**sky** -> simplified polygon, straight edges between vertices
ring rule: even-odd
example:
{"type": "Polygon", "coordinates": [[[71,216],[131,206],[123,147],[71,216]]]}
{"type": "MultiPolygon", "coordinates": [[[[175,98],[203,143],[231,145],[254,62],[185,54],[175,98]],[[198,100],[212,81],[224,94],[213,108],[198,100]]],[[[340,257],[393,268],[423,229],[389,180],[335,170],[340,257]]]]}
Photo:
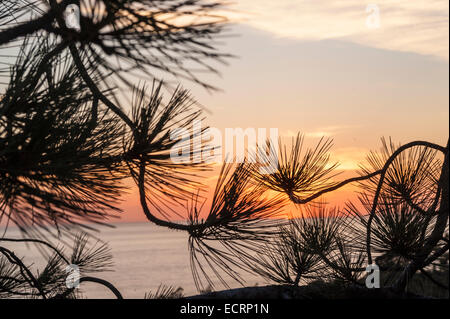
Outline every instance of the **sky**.
{"type": "MultiPolygon", "coordinates": [[[[220,88],[220,92],[211,93],[191,83],[182,83],[209,112],[205,124],[223,131],[227,128],[278,128],[280,136],[286,140],[299,132],[305,134],[305,146],[313,146],[321,136],[332,137],[334,144],[331,153],[332,161],[339,161],[340,178],[355,176],[359,164],[363,163],[368,151],[380,149],[382,137],[390,137],[397,143],[405,143],[415,140],[426,140],[445,145],[448,138],[449,118],[448,1],[379,1],[373,4],[355,0],[338,1],[260,0],[238,0],[225,13],[233,23],[228,30],[228,37],[222,40],[221,51],[235,55],[228,65],[219,67],[220,76],[206,75],[201,78],[220,88]]],[[[132,190],[124,199],[122,221],[145,221],[136,192],[132,190]]],[[[354,195],[352,186],[327,196],[327,201],[341,206],[354,195]]],[[[216,175],[212,172],[205,180],[210,187],[214,187],[216,175]]]]}
{"type": "MultiPolygon", "coordinates": [[[[200,77],[221,90],[212,93],[193,83],[180,81],[207,110],[205,124],[224,132],[226,128],[276,128],[285,142],[299,133],[304,134],[306,146],[314,146],[321,136],[332,138],[334,143],[331,153],[332,160],[339,162],[340,178],[355,176],[359,164],[363,163],[369,151],[379,149],[381,137],[390,137],[397,143],[405,143],[415,140],[425,140],[445,145],[448,138],[449,120],[449,8],[448,1],[432,0],[379,0],[372,2],[357,0],[235,0],[225,9],[217,13],[227,16],[231,22],[220,42],[219,51],[235,55],[226,65],[219,65],[220,76],[207,74],[200,77]]],[[[138,221],[145,220],[135,188],[123,197],[121,221],[138,221]]],[[[327,201],[339,205],[352,198],[354,189],[348,187],[326,197],[327,201]]],[[[212,171],[204,179],[212,193],[217,177],[217,171],[212,171]]]]}
{"type": "Polygon", "coordinates": [[[448,1],[438,0],[380,0],[367,2],[359,0],[258,0],[236,0],[233,6],[234,18],[244,20],[249,25],[272,33],[276,35],[303,40],[314,40],[342,38],[363,45],[377,48],[436,56],[448,60],[448,1]]]}

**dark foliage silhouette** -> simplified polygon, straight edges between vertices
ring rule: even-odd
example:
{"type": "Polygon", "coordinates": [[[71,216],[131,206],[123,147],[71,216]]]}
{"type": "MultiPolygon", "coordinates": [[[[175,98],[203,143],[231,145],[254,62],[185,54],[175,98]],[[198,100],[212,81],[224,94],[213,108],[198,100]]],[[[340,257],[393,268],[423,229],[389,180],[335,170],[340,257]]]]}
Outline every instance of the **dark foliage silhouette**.
{"type": "MultiPolygon", "coordinates": [[[[177,128],[190,128],[196,120],[203,118],[202,109],[188,91],[175,84],[181,78],[211,90],[216,88],[197,77],[202,71],[217,72],[214,66],[230,56],[218,51],[216,41],[223,33],[226,19],[214,13],[223,6],[220,2],[205,0],[134,1],[130,0],[98,1],[91,0],[1,1],[0,5],[0,44],[2,91],[0,98],[0,222],[20,227],[23,238],[0,237],[0,297],[78,298],[77,290],[66,287],[67,265],[77,265],[81,272],[80,283],[91,282],[106,286],[118,299],[123,297],[113,284],[93,275],[111,268],[111,255],[105,243],[90,244],[89,232],[95,224],[104,224],[121,213],[118,207],[126,179],[131,178],[137,188],[143,213],[149,221],[159,226],[188,233],[192,272],[199,291],[218,282],[228,288],[227,278],[245,284],[241,272],[252,272],[276,283],[296,286],[321,279],[361,287],[366,265],[376,262],[389,277],[385,282],[390,290],[400,294],[409,288],[417,272],[440,289],[449,289],[429,272],[433,268],[448,270],[448,221],[449,205],[448,148],[427,141],[414,141],[401,146],[383,141],[383,151],[371,153],[358,176],[337,182],[336,165],[330,159],[331,140],[322,139],[315,148],[303,151],[303,137],[299,134],[290,147],[280,145],[277,172],[267,173],[256,163],[225,164],[220,173],[210,206],[206,209],[201,173],[212,168],[200,159],[201,152],[209,149],[205,144],[199,151],[188,147],[187,161],[175,162],[170,158],[174,145],[190,146],[190,138],[171,139],[171,132],[177,128]],[[320,197],[354,182],[360,186],[360,203],[349,203],[344,209],[327,207],[320,197]],[[2,243],[33,243],[47,256],[47,265],[38,272],[2,243]],[[80,30],[66,27],[64,12],[69,3],[80,7],[80,30]],[[301,214],[291,219],[284,218],[283,209],[289,202],[294,203],[301,214]],[[69,242],[70,249],[53,245],[47,236],[69,242]],[[174,223],[174,216],[185,221],[174,223]]],[[[182,296],[182,291],[163,286],[154,293],[148,293],[147,298],[173,298],[182,296]]]]}

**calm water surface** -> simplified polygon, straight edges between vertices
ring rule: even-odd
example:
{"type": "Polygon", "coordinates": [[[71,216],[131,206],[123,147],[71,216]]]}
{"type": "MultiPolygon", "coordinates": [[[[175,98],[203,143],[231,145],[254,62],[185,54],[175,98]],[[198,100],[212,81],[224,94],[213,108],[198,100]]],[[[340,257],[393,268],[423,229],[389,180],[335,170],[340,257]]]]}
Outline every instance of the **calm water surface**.
{"type": "MultiPolygon", "coordinates": [[[[143,298],[146,292],[155,291],[160,284],[170,285],[176,287],[182,286],[186,295],[192,295],[197,293],[190,269],[188,246],[188,235],[184,232],[172,231],[146,223],[119,223],[113,228],[99,227],[100,232],[95,235],[100,239],[108,243],[113,255],[114,265],[114,272],[104,272],[93,275],[107,280],[114,284],[121,292],[125,298],[143,298]]],[[[2,245],[12,248],[18,256],[23,257],[27,265],[32,263],[38,267],[43,267],[44,259],[33,245],[27,246],[22,243],[3,243],[2,245]]],[[[114,297],[107,289],[93,283],[82,283],[81,290],[87,298],[110,298],[114,297]]],[[[264,284],[263,279],[247,274],[242,274],[248,285],[264,284]]],[[[8,228],[7,237],[16,238],[21,237],[16,229],[8,228]]],[[[229,282],[230,287],[240,287],[237,283],[229,282]]],[[[218,285],[218,289],[224,288],[218,285]]]]}

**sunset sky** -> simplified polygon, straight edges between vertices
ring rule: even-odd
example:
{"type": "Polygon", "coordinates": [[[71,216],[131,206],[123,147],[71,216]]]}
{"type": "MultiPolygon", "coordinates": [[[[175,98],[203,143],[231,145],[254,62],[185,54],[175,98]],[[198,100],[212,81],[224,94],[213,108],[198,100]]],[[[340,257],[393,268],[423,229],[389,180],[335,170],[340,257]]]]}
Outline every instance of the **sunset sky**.
{"type": "MultiPolygon", "coordinates": [[[[199,74],[200,78],[221,90],[212,93],[191,82],[181,81],[182,86],[190,90],[193,96],[207,111],[205,125],[217,128],[224,134],[226,128],[276,128],[284,141],[288,141],[299,132],[305,135],[305,146],[312,146],[323,136],[333,138],[332,160],[340,163],[341,179],[355,175],[359,164],[364,162],[367,152],[381,148],[380,137],[391,137],[397,143],[405,143],[415,140],[425,140],[445,145],[448,138],[449,120],[449,6],[446,0],[387,0],[372,2],[357,0],[236,0],[218,14],[227,16],[231,22],[223,36],[218,39],[220,52],[233,54],[227,65],[217,64],[220,76],[212,74],[199,74]]],[[[145,220],[136,191],[132,188],[123,199],[121,221],[134,221],[145,220]]],[[[352,186],[326,197],[329,202],[342,205],[352,193],[352,186]]],[[[213,189],[218,174],[214,171],[206,175],[204,182],[213,189]]]]}
{"type": "MultiPolygon", "coordinates": [[[[220,129],[231,128],[278,128],[281,137],[289,137],[301,132],[305,135],[307,145],[312,145],[323,135],[334,139],[332,159],[341,163],[342,178],[354,175],[359,163],[363,162],[368,151],[380,149],[380,137],[392,137],[395,142],[404,143],[414,140],[426,140],[445,145],[448,138],[449,94],[448,25],[449,9],[447,1],[379,1],[375,3],[379,10],[379,28],[374,28],[366,23],[371,12],[366,12],[368,3],[357,0],[338,1],[260,0],[239,0],[225,12],[235,24],[228,29],[229,37],[222,39],[221,51],[237,56],[226,66],[218,66],[222,76],[208,75],[201,77],[222,90],[212,94],[191,83],[182,83],[209,112],[206,124],[220,129]]],[[[133,190],[124,200],[122,221],[145,220],[136,194],[133,190]]],[[[331,202],[343,204],[352,189],[348,188],[326,198],[331,202]]],[[[211,173],[206,184],[214,186],[215,175],[211,173]]]]}
{"type": "MultiPolygon", "coordinates": [[[[449,0],[195,0],[123,1],[98,0],[0,1],[0,261],[0,299],[89,299],[96,298],[195,299],[293,299],[448,298],[448,289],[438,289],[448,277],[448,205],[444,180],[448,176],[449,106],[449,0]],[[274,144],[278,157],[267,147],[274,144]]],[[[165,309],[180,315],[260,314],[258,309],[233,308],[188,304],[170,308],[165,309]]]]}

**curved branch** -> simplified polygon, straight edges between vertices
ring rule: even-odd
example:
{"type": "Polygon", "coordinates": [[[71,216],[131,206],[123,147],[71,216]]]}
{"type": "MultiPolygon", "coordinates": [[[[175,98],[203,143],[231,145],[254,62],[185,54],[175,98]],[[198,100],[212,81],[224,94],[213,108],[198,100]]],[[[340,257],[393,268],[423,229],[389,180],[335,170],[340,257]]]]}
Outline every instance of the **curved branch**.
{"type": "Polygon", "coordinates": [[[13,242],[30,242],[44,245],[46,246],[52,250],[62,259],[68,264],[70,264],[69,260],[65,257],[63,253],[61,252],[55,247],[49,243],[42,240],[36,239],[25,239],[5,238],[0,238],[0,241],[13,242]]]}
{"type": "MultiPolygon", "coordinates": [[[[94,97],[100,100],[110,109],[115,113],[134,131],[135,129],[135,125],[127,115],[117,106],[106,97],[99,89],[90,76],[83,63],[75,45],[72,43],[68,46],[75,65],[80,73],[83,80],[89,88],[94,97]]],[[[65,23],[62,17],[62,12],[61,10],[62,6],[57,4],[56,0],[50,0],[51,7],[55,10],[57,14],[55,16],[56,20],[63,30],[66,29],[65,23]]]]}
{"type": "Polygon", "coordinates": [[[52,22],[58,17],[56,13],[61,11],[60,8],[65,8],[72,0],[64,0],[59,3],[52,3],[52,5],[57,10],[50,10],[45,13],[41,16],[35,19],[28,21],[22,23],[13,27],[7,29],[0,32],[0,46],[11,42],[23,36],[28,36],[36,32],[41,30],[45,30],[49,32],[58,33],[58,31],[52,26],[52,22]]]}
{"type": "Polygon", "coordinates": [[[55,17],[54,13],[51,11],[40,17],[35,19],[5,30],[0,33],[0,45],[3,45],[9,43],[22,36],[26,36],[31,34],[40,30],[47,29],[55,17]]]}
{"type": "Polygon", "coordinates": [[[292,202],[296,204],[305,204],[321,196],[326,193],[334,191],[350,183],[361,181],[372,178],[381,173],[381,170],[379,170],[374,172],[367,175],[363,176],[356,177],[345,180],[335,185],[328,188],[322,190],[304,199],[299,199],[296,195],[292,193],[288,194],[292,202]]]}
{"type": "MultiPolygon", "coordinates": [[[[449,215],[449,172],[449,155],[448,151],[449,143],[447,143],[447,149],[445,156],[439,183],[442,188],[442,193],[440,206],[434,228],[421,250],[417,253],[414,259],[409,263],[393,286],[394,290],[401,291],[406,287],[408,281],[410,280],[417,270],[423,269],[428,261],[432,262],[435,255],[445,253],[441,250],[430,257],[429,256],[439,241],[443,238],[443,234],[447,226],[449,215]]],[[[446,250],[446,247],[442,248],[446,250]]]]}
{"type": "Polygon", "coordinates": [[[432,263],[433,262],[441,256],[446,252],[449,250],[449,245],[447,242],[447,244],[437,251],[432,255],[425,260],[423,264],[423,267],[425,267],[432,263]]]}
{"type": "Polygon", "coordinates": [[[139,168],[138,185],[140,198],[140,202],[145,215],[149,221],[159,226],[166,227],[170,229],[187,231],[189,232],[193,230],[193,226],[175,223],[163,220],[158,218],[151,213],[146,201],[145,186],[145,164],[142,162],[139,168]]]}
{"type": "Polygon", "coordinates": [[[21,270],[22,275],[24,275],[22,271],[23,269],[27,275],[27,276],[36,289],[40,292],[38,293],[44,298],[42,299],[47,299],[47,298],[43,289],[40,283],[24,263],[11,251],[6,248],[2,247],[0,247],[0,251],[10,262],[19,266],[21,270]]]}
{"type": "Polygon", "coordinates": [[[101,92],[97,86],[89,75],[86,69],[83,64],[78,52],[77,51],[75,46],[72,44],[68,46],[75,64],[83,80],[89,88],[94,97],[100,100],[110,109],[117,115],[134,131],[135,129],[135,125],[127,115],[117,106],[101,92]]]}
{"type": "Polygon", "coordinates": [[[368,263],[372,265],[372,258],[370,244],[371,246],[371,224],[374,217],[376,208],[378,204],[378,200],[380,195],[385,176],[388,169],[397,156],[407,149],[417,146],[423,146],[431,148],[440,151],[445,154],[447,152],[447,148],[441,146],[436,144],[424,141],[414,141],[404,145],[400,147],[389,157],[381,171],[380,178],[374,198],[371,211],[367,223],[366,247],[368,258],[368,263]]]}

